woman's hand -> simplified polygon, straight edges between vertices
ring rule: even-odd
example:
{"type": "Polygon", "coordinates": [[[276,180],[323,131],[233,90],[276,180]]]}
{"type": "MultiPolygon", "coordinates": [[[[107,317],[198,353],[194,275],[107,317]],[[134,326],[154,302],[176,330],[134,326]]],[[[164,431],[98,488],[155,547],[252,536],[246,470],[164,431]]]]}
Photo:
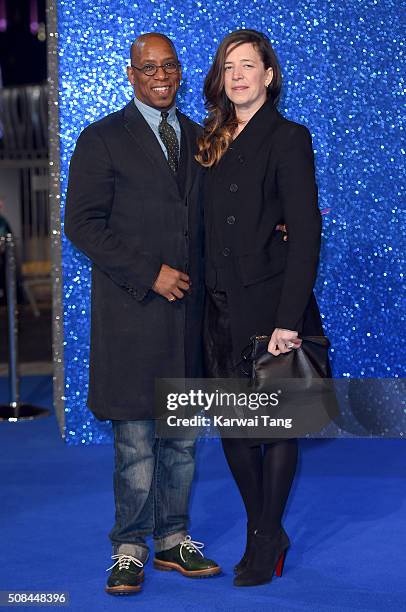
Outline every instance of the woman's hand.
{"type": "Polygon", "coordinates": [[[298,332],[279,328],[276,328],[273,332],[270,340],[268,346],[268,351],[275,356],[285,353],[291,352],[291,350],[299,348],[302,342],[298,337],[298,332]]]}

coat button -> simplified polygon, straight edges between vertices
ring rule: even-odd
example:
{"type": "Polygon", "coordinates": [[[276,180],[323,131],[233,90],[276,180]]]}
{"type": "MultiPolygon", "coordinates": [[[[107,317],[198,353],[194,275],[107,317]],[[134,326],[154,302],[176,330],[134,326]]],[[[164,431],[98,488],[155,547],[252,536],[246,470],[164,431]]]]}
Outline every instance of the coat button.
{"type": "Polygon", "coordinates": [[[230,249],[226,247],[226,249],[225,247],[222,253],[223,253],[223,256],[229,256],[231,252],[230,249]]]}
{"type": "Polygon", "coordinates": [[[238,188],[238,185],[233,183],[234,184],[231,184],[229,189],[230,189],[231,192],[237,192],[238,188]]]}
{"type": "Polygon", "coordinates": [[[231,225],[234,224],[236,219],[235,216],[232,215],[227,217],[227,223],[231,225]]]}

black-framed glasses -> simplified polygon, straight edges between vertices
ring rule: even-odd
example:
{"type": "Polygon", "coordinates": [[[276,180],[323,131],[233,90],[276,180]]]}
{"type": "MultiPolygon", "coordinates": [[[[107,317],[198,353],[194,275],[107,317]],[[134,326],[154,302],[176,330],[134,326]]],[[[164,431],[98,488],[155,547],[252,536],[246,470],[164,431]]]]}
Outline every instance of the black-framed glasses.
{"type": "Polygon", "coordinates": [[[166,74],[173,74],[178,71],[181,65],[180,62],[166,62],[165,64],[161,65],[150,64],[146,64],[142,67],[138,67],[132,64],[131,63],[131,67],[136,69],[142,72],[147,76],[154,76],[159,68],[162,68],[166,74]]]}

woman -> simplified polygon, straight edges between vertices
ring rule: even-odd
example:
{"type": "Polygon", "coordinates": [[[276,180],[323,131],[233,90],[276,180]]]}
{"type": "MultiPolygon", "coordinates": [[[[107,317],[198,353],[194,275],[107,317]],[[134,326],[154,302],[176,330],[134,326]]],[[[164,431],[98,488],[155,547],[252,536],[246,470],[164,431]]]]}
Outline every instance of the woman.
{"type": "MultiPolygon", "coordinates": [[[[219,46],[204,86],[208,115],[196,158],[206,169],[204,195],[206,238],[206,274],[207,296],[205,332],[205,350],[208,375],[214,377],[234,377],[243,375],[235,369],[241,358],[241,352],[254,334],[271,334],[268,350],[276,356],[301,346],[298,334],[323,335],[318,308],[313,293],[320,247],[321,217],[318,207],[311,136],[307,128],[282,117],[276,108],[281,89],[281,73],[276,56],[267,37],[253,30],[240,30],[227,36],[219,46]],[[287,224],[288,241],[278,229],[281,224],[287,224]]],[[[280,575],[289,540],[281,521],[296,469],[298,449],[296,439],[258,441],[242,439],[222,439],[224,452],[247,511],[247,544],[243,559],[236,565],[234,585],[251,586],[271,581],[274,571],[280,575]]]]}

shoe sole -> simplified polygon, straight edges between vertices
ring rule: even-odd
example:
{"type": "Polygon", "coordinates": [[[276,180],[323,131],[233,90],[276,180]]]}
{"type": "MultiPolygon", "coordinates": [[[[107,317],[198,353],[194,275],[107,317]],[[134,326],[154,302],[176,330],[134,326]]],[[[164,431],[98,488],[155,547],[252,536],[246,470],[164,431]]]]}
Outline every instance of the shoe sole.
{"type": "Polygon", "coordinates": [[[193,578],[200,578],[209,577],[217,575],[221,572],[221,567],[217,566],[213,568],[209,568],[201,570],[190,571],[186,570],[176,563],[163,561],[154,559],[154,568],[161,571],[172,571],[174,570],[180,572],[183,576],[193,578]]]}
{"type": "Polygon", "coordinates": [[[235,580],[232,584],[236,587],[241,588],[246,588],[258,586],[267,584],[271,583],[272,579],[273,578],[269,579],[263,580],[256,582],[250,583],[236,584],[235,580]]]}
{"type": "Polygon", "coordinates": [[[138,586],[125,586],[107,587],[105,588],[105,592],[112,595],[124,595],[122,596],[130,595],[138,593],[142,589],[141,585],[136,585],[138,586]]]}
{"type": "MultiPolygon", "coordinates": [[[[105,587],[105,592],[112,595],[123,595],[123,596],[135,594],[141,591],[142,587],[142,584],[137,585],[122,585],[110,587],[108,586],[105,587]]],[[[144,580],[144,572],[140,576],[140,580],[141,584],[144,580]]]]}

